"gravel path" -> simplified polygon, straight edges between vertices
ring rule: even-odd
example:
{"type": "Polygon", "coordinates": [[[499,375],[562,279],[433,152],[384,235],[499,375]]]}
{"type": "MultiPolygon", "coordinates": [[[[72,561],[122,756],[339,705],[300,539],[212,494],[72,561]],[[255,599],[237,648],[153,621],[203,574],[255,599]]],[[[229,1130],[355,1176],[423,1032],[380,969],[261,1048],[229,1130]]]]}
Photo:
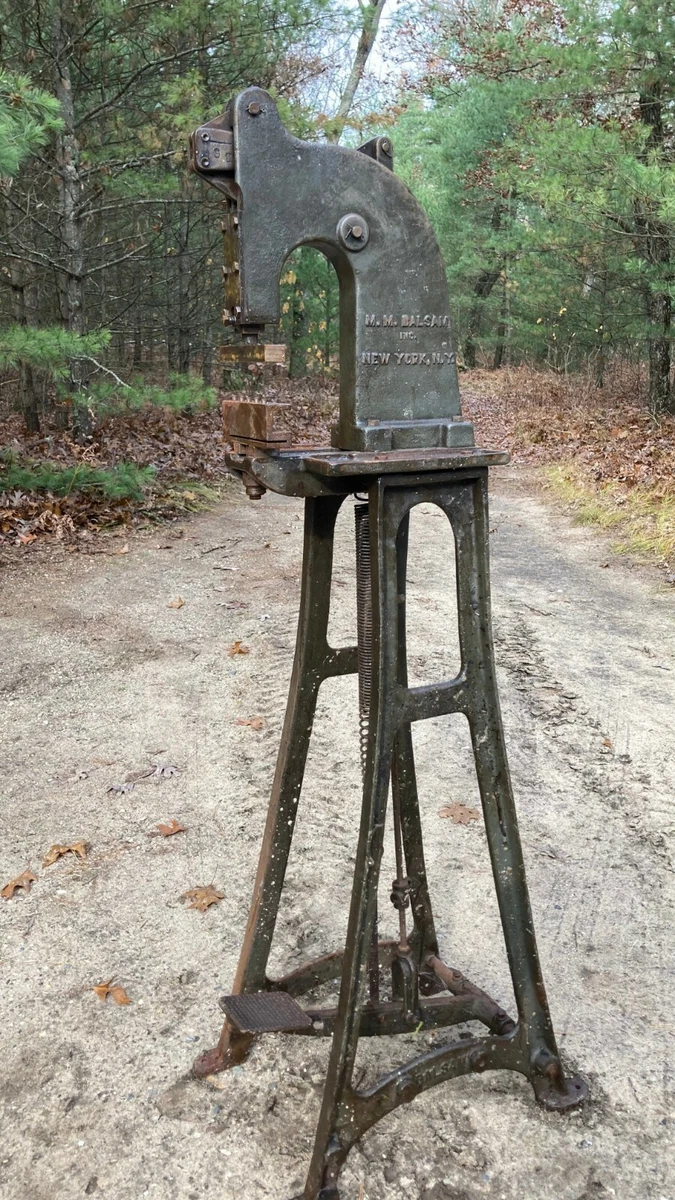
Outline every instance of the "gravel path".
{"type": "MultiPolygon", "coordinates": [[[[203,1084],[187,1077],[192,1058],[215,1041],[220,1023],[217,999],[230,986],[242,937],[289,680],[297,607],[302,524],[300,504],[269,495],[253,506],[234,485],[218,509],[184,524],[182,537],[162,529],[131,541],[128,554],[30,558],[3,581],[0,731],[3,827],[0,883],[30,867],[38,878],[28,893],[0,903],[2,1003],[0,1195],[15,1200],[62,1200],[94,1194],[117,1200],[286,1200],[303,1185],[319,1102],[328,1045],[278,1036],[261,1040],[247,1064],[203,1084]],[[212,883],[225,899],[201,914],[180,899],[187,890],[212,883]],[[40,864],[50,845],[84,841],[91,847],[84,862],[70,852],[46,869],[40,864]],[[106,790],[152,764],[176,764],[179,774],[147,776],[122,793],[106,790]],[[132,1004],[103,1003],[90,989],[113,976],[132,1004]],[[173,817],[188,829],[170,838],[147,836],[173,817]],[[229,655],[237,640],[250,652],[229,655]]],[[[512,468],[497,477],[492,502],[493,593],[503,709],[540,948],[558,1038],[567,1062],[590,1078],[593,1099],[585,1110],[562,1118],[539,1111],[524,1080],[499,1074],[457,1080],[427,1093],[382,1123],[353,1152],[343,1175],[343,1200],[597,1200],[675,1200],[673,1036],[674,797],[675,597],[656,577],[616,558],[602,541],[541,503],[523,475],[512,468]]],[[[343,679],[327,685],[321,700],[274,958],[284,970],[341,944],[360,803],[355,682],[343,679]]],[[[424,722],[415,732],[431,884],[444,958],[508,1006],[511,997],[481,820],[462,827],[438,816],[442,804],[476,802],[467,729],[458,717],[424,722]]],[[[448,589],[453,551],[445,518],[431,508],[414,512],[412,529],[410,666],[416,683],[449,676],[457,659],[448,589]]],[[[354,617],[352,529],[348,504],[339,524],[333,636],[336,644],[351,642],[354,617]]],[[[364,1043],[358,1058],[365,1079],[427,1044],[423,1036],[364,1043]]],[[[383,871],[383,909],[392,872],[389,860],[383,871]]]]}

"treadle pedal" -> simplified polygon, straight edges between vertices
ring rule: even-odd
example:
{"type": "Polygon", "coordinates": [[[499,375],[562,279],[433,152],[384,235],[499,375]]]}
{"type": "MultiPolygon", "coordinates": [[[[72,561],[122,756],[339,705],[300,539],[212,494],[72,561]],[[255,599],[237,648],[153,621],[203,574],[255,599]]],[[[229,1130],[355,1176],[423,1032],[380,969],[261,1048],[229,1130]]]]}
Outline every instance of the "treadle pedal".
{"type": "Polygon", "coordinates": [[[265,992],[240,994],[222,997],[219,1002],[231,1025],[241,1033],[291,1032],[311,1026],[313,1020],[292,997],[284,992],[265,992]]]}

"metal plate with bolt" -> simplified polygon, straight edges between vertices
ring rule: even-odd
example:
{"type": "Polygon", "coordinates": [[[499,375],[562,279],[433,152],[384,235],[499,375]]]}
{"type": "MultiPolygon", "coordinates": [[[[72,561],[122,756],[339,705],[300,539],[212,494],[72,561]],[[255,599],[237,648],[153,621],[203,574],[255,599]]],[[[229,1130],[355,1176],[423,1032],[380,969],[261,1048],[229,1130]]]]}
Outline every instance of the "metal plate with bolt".
{"type": "Polygon", "coordinates": [[[556,1044],[538,957],[497,695],[490,612],[487,486],[488,467],[509,460],[505,453],[474,448],[471,424],[462,420],[449,321],[445,271],[433,232],[414,198],[393,173],[389,139],[375,138],[359,151],[298,141],[286,132],[267,93],[250,88],[232,101],[223,117],[203,128],[233,133],[233,165],[220,170],[200,153],[202,129],[192,139],[192,168],[224,192],[228,205],[226,251],[236,263],[236,288],[228,283],[229,316],[246,347],[279,318],[279,278],[287,255],[298,245],[315,245],[335,264],[341,287],[341,412],[331,448],[280,448],[272,414],[233,412],[226,420],[240,433],[228,462],[257,499],[268,489],[305,498],[305,529],[299,625],[290,694],[246,934],[232,993],[222,1001],[227,1017],[218,1046],[194,1063],[200,1077],[244,1061],[255,1036],[272,1030],[332,1038],[328,1072],[304,1200],[337,1200],[339,1172],[352,1145],[379,1119],[423,1091],[460,1075],[498,1069],[520,1072],[530,1081],[539,1104],[558,1112],[578,1106],[589,1092],[582,1078],[565,1075],[556,1044]],[[345,946],[274,980],[267,971],[320,685],[328,677],[358,673],[363,805],[345,946]],[[516,1007],[513,1017],[481,989],[441,961],[426,874],[411,731],[413,721],[462,712],[468,721],[516,1007]],[[455,537],[461,667],[456,677],[439,684],[411,687],[407,678],[405,591],[410,512],[420,503],[436,504],[447,516],[455,537]],[[451,1026],[466,1021],[481,1022],[488,1033],[449,1041],[403,1064],[365,1091],[354,1087],[353,1072],[358,1038],[451,1026]],[[355,493],[367,494],[355,511],[357,626],[356,645],[335,650],[327,642],[335,522],[341,507],[355,493]],[[399,932],[395,941],[379,940],[377,890],[389,806],[397,869],[390,893],[399,932]],[[338,1007],[301,1006],[296,999],[339,978],[338,1007]]]}

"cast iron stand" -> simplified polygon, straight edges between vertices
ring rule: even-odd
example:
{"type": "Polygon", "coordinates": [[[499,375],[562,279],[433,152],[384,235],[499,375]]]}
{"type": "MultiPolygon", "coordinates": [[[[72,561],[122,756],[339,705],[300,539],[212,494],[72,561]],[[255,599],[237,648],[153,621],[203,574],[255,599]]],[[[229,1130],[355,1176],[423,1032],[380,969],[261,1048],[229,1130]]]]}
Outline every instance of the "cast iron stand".
{"type": "Polygon", "coordinates": [[[351,1147],[376,1121],[424,1090],[458,1075],[495,1069],[515,1070],[529,1079],[540,1105],[557,1111],[574,1108],[589,1094],[583,1079],[566,1077],[560,1061],[539,964],[499,708],[491,631],[488,548],[487,463],[495,458],[479,451],[445,452],[444,469],[414,471],[407,462],[399,474],[377,474],[376,456],[350,455],[341,458],[370,459],[370,473],[339,473],[339,452],[324,453],[323,481],[306,501],[302,590],[296,651],[287,711],[250,914],[232,995],[221,1002],[227,1017],[218,1047],[197,1061],[194,1072],[201,1077],[243,1061],[256,1034],[282,1030],[333,1039],[314,1151],[303,1200],[338,1200],[338,1175],[351,1147]],[[363,806],[345,948],[274,980],[267,977],[266,970],[282,890],[319,688],[324,679],[358,671],[367,684],[368,731],[365,749],[363,806]],[[486,994],[440,961],[426,877],[411,734],[411,722],[461,712],[469,723],[486,832],[517,1009],[517,1024],[486,994]],[[451,681],[417,687],[407,686],[405,631],[405,588],[409,513],[419,503],[434,503],[448,515],[455,537],[461,670],[451,681]],[[355,648],[331,649],[327,641],[335,521],[345,493],[368,490],[368,537],[362,540],[360,567],[369,555],[372,620],[355,648]],[[452,1041],[404,1064],[364,1092],[351,1083],[359,1036],[389,1034],[446,1026],[472,1020],[483,1022],[490,1035],[452,1041]],[[377,891],[390,782],[397,863],[392,899],[402,921],[399,941],[377,943],[377,891]],[[293,998],[340,976],[339,1008],[301,1008],[293,998]],[[391,968],[391,1001],[379,998],[380,970],[391,968]],[[413,928],[408,939],[403,911],[411,905],[413,928]]]}

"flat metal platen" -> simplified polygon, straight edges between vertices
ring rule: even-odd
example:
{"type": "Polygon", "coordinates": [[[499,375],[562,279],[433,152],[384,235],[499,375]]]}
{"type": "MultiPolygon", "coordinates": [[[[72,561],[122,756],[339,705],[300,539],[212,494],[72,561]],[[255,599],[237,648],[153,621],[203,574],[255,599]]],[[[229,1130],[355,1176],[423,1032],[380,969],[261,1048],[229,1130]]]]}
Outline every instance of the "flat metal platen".
{"type": "Polygon", "coordinates": [[[294,999],[284,992],[258,992],[260,993],[231,995],[221,998],[220,1006],[226,1014],[229,1022],[241,1033],[289,1032],[306,1028],[312,1024],[312,1019],[294,999]]]}

